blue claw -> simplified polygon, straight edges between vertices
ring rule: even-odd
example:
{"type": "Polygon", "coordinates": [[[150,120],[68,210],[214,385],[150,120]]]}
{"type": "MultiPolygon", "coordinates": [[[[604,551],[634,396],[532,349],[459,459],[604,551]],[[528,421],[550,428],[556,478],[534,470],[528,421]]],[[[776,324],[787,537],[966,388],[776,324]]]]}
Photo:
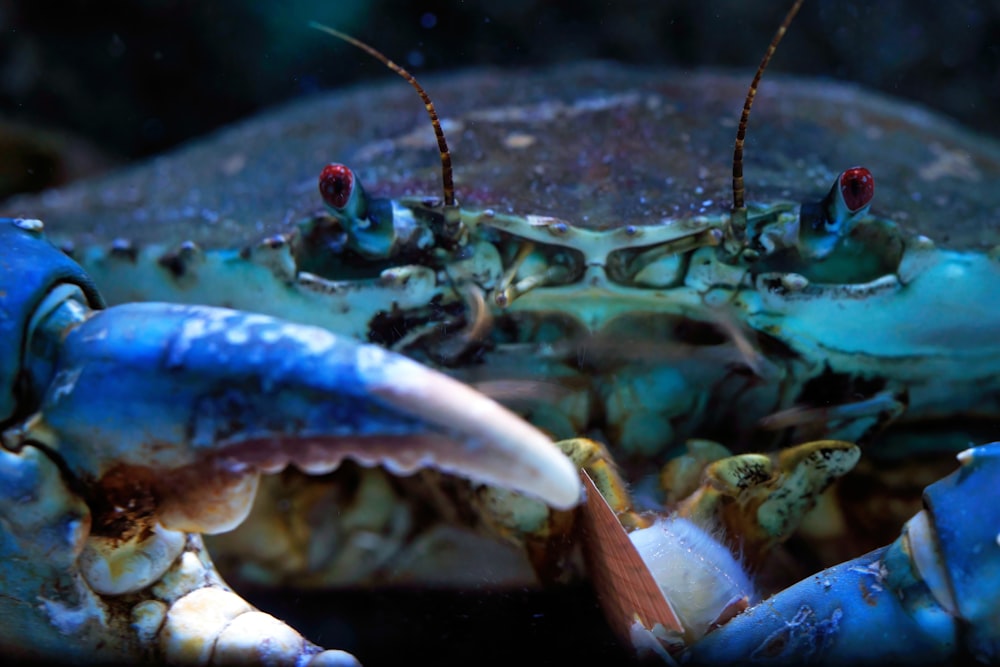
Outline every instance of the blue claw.
{"type": "Polygon", "coordinates": [[[929,663],[940,663],[954,652],[954,632],[947,638],[925,629],[914,617],[885,579],[885,565],[890,547],[883,548],[816,574],[740,614],[693,646],[685,656],[687,662],[695,664],[863,664],[887,661],[892,664],[909,664],[914,656],[929,663]]]}
{"type": "MultiPolygon", "coordinates": [[[[32,296],[33,316],[20,313],[15,325],[18,357],[0,359],[1,378],[19,399],[3,435],[6,446],[17,451],[32,442],[58,454],[65,469],[103,497],[144,489],[149,517],[171,528],[211,532],[231,528],[248,511],[259,474],[293,464],[312,472],[330,471],[345,458],[406,474],[426,466],[527,493],[561,509],[575,505],[582,491],[574,467],[544,435],[497,404],[456,381],[405,358],[316,328],[226,309],[153,303],[125,305],[93,312],[73,274],[69,281],[37,282],[44,296],[32,296]]],[[[58,254],[37,232],[0,220],[0,240],[11,236],[29,252],[58,254]]]]}
{"type": "Polygon", "coordinates": [[[996,484],[1000,476],[1000,442],[967,450],[959,455],[961,469],[925,489],[925,509],[911,519],[895,543],[812,576],[743,613],[690,648],[684,655],[685,662],[699,664],[940,664],[964,654],[988,663],[1000,658],[1000,602],[995,583],[1000,575],[1000,496],[996,484]]]}
{"type": "Polygon", "coordinates": [[[42,403],[39,416],[26,425],[25,436],[46,442],[55,437],[66,464],[77,474],[99,478],[113,466],[129,465],[171,469],[212,460],[273,469],[289,463],[333,468],[344,457],[406,473],[428,466],[523,490],[563,507],[572,506],[580,495],[572,466],[539,432],[466,386],[405,358],[316,328],[219,308],[149,303],[125,305],[99,312],[66,334],[57,372],[42,403]]]}

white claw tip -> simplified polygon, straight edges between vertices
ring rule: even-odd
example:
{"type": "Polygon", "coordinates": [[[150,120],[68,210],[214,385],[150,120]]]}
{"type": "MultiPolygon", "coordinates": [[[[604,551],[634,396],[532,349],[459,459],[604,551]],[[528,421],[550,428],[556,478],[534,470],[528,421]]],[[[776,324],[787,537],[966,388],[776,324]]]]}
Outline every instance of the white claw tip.
{"type": "Polygon", "coordinates": [[[388,354],[381,350],[364,348],[358,355],[359,373],[365,380],[369,392],[403,410],[419,416],[427,422],[438,425],[445,433],[456,434],[464,443],[446,450],[444,442],[429,454],[439,469],[475,480],[529,494],[558,509],[568,509],[577,505],[582,497],[582,486],[575,467],[542,432],[497,403],[469,387],[441,373],[431,370],[403,357],[388,354]]]}

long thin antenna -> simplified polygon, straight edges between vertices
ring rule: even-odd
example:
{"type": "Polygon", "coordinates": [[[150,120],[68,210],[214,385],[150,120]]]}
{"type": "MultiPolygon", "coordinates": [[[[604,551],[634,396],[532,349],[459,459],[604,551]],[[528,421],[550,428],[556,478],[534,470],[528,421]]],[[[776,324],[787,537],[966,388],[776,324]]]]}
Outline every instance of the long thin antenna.
{"type": "Polygon", "coordinates": [[[741,239],[746,226],[746,218],[747,214],[744,200],[743,159],[744,142],[750,111],[761,77],[776,49],[801,6],[805,0],[796,0],[776,32],[755,74],[746,97],[739,124],[735,144],[733,160],[733,208],[731,219],[732,235],[738,234],[741,239]]]}
{"type": "Polygon", "coordinates": [[[410,73],[374,48],[355,38],[315,21],[311,21],[308,26],[331,35],[357,47],[377,59],[393,71],[398,74],[414,87],[420,96],[430,117],[437,140],[442,168],[442,177],[445,206],[450,207],[455,206],[455,199],[451,158],[443,130],[433,103],[425,91],[410,73]]]}

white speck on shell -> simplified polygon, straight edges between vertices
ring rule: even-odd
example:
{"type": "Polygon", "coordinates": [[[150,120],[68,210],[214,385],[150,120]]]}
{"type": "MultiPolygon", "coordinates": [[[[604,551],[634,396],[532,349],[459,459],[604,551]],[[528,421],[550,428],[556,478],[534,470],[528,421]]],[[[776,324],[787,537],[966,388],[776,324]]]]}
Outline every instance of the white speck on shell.
{"type": "Polygon", "coordinates": [[[82,372],[83,368],[76,368],[63,370],[56,374],[52,384],[51,397],[53,403],[57,403],[62,398],[71,396],[77,382],[82,372]]]}
{"type": "Polygon", "coordinates": [[[241,345],[247,343],[250,338],[248,333],[245,329],[239,328],[241,329],[233,329],[227,330],[226,335],[227,342],[233,345],[241,345]]]}
{"type": "Polygon", "coordinates": [[[324,330],[314,327],[291,324],[286,324],[281,329],[281,336],[294,341],[304,346],[308,354],[319,356],[327,354],[336,343],[336,337],[324,330]]]}

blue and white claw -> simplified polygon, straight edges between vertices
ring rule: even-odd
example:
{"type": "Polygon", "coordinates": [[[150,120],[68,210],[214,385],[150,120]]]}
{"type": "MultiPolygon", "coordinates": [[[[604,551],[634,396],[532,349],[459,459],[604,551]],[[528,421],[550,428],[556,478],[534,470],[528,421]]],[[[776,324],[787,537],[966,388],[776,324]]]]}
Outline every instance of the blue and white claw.
{"type": "Polygon", "coordinates": [[[136,303],[95,312],[65,332],[56,368],[38,409],[8,436],[15,449],[21,441],[40,442],[59,454],[73,476],[101,487],[110,475],[149,478],[162,505],[161,525],[206,533],[232,529],[246,515],[217,516],[219,507],[207,508],[201,500],[219,484],[249,491],[260,471],[273,472],[293,464],[312,474],[330,472],[346,458],[406,475],[426,466],[526,493],[562,509],[573,506],[580,494],[573,468],[544,435],[492,401],[456,381],[405,358],[316,328],[226,309],[156,303],[136,303]]]}
{"type": "Polygon", "coordinates": [[[259,475],[295,465],[310,473],[330,472],[345,458],[406,474],[426,466],[533,496],[558,509],[575,506],[582,494],[575,468],[547,437],[505,409],[458,382],[400,356],[316,328],[226,309],[151,303],[106,308],[81,269],[45,240],[39,221],[0,219],[0,458],[0,559],[5,564],[0,590],[0,651],[27,658],[83,661],[164,660],[172,663],[211,664],[243,659],[278,664],[357,664],[347,653],[322,651],[277,619],[257,611],[228,589],[212,565],[198,534],[228,530],[244,519],[254,498],[259,475]]]}
{"type": "Polygon", "coordinates": [[[1000,442],[964,450],[958,457],[962,466],[951,475],[925,488],[924,508],[907,523],[900,537],[892,544],[819,573],[752,607],[697,643],[684,654],[684,661],[693,664],[939,664],[964,661],[996,664],[1000,658],[1000,598],[996,586],[1000,572],[1000,442]]]}

